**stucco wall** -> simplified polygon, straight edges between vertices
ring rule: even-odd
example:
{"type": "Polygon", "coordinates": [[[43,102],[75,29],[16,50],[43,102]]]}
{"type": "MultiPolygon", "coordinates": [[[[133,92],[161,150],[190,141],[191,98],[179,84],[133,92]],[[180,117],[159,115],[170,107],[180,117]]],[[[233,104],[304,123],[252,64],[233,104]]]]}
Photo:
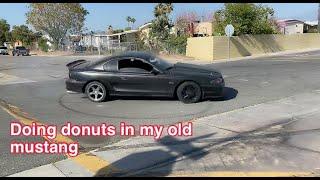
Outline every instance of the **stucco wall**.
{"type": "Polygon", "coordinates": [[[191,57],[195,57],[196,59],[207,60],[212,60],[214,59],[213,54],[213,45],[214,41],[212,36],[210,37],[198,37],[188,38],[187,40],[186,55],[191,57]]]}
{"type": "MultiPolygon", "coordinates": [[[[307,34],[302,34],[284,35],[280,34],[272,35],[247,35],[231,37],[230,42],[230,57],[243,57],[247,56],[254,55],[277,52],[287,50],[298,50],[310,48],[320,48],[320,34],[316,33],[305,33],[307,34]]],[[[206,37],[188,38],[187,46],[186,55],[201,60],[208,60],[223,59],[228,58],[228,38],[224,36],[214,36],[212,37],[206,37]]]]}

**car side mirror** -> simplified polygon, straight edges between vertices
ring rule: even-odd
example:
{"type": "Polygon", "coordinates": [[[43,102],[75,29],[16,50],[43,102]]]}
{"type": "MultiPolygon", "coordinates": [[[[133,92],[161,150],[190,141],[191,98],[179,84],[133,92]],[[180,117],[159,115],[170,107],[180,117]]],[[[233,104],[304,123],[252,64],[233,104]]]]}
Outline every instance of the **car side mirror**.
{"type": "Polygon", "coordinates": [[[151,71],[152,74],[156,75],[160,73],[158,70],[153,68],[151,71]]]}

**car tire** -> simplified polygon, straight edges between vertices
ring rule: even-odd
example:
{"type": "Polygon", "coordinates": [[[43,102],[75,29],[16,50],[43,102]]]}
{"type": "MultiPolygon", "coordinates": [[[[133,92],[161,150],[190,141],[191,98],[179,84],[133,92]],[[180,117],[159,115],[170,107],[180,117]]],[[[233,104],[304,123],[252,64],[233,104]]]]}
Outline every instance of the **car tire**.
{"type": "Polygon", "coordinates": [[[94,102],[103,102],[106,98],[108,95],[108,94],[107,90],[103,84],[97,81],[93,81],[93,82],[88,83],[85,88],[85,92],[90,100],[94,102]]]}
{"type": "Polygon", "coordinates": [[[196,83],[191,81],[188,81],[183,83],[177,88],[177,92],[176,92],[178,99],[182,102],[186,104],[195,103],[201,100],[201,95],[202,95],[200,86],[196,83]]]}

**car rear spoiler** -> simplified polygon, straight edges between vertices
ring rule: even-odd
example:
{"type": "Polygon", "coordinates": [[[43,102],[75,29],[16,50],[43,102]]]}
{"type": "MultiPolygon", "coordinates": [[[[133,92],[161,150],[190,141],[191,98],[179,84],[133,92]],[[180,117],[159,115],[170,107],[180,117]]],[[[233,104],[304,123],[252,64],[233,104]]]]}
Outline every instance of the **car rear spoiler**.
{"type": "Polygon", "coordinates": [[[83,63],[88,62],[85,60],[78,60],[71,62],[66,65],[68,68],[68,69],[72,69],[74,67],[83,63]]]}

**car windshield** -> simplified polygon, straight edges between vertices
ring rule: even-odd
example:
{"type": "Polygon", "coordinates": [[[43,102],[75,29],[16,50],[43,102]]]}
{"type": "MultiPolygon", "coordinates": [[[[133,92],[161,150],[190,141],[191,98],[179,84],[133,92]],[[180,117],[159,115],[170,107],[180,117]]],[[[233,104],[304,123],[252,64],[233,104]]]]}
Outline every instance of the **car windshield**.
{"type": "Polygon", "coordinates": [[[166,70],[174,66],[173,65],[173,64],[167,61],[156,56],[152,57],[151,57],[149,61],[151,62],[149,63],[151,63],[157,67],[158,67],[162,70],[166,70]]]}
{"type": "Polygon", "coordinates": [[[26,49],[26,48],[22,46],[23,47],[16,47],[16,49],[21,49],[22,50],[26,49]]]}
{"type": "Polygon", "coordinates": [[[0,47],[0,49],[7,49],[7,47],[0,47]]]}

